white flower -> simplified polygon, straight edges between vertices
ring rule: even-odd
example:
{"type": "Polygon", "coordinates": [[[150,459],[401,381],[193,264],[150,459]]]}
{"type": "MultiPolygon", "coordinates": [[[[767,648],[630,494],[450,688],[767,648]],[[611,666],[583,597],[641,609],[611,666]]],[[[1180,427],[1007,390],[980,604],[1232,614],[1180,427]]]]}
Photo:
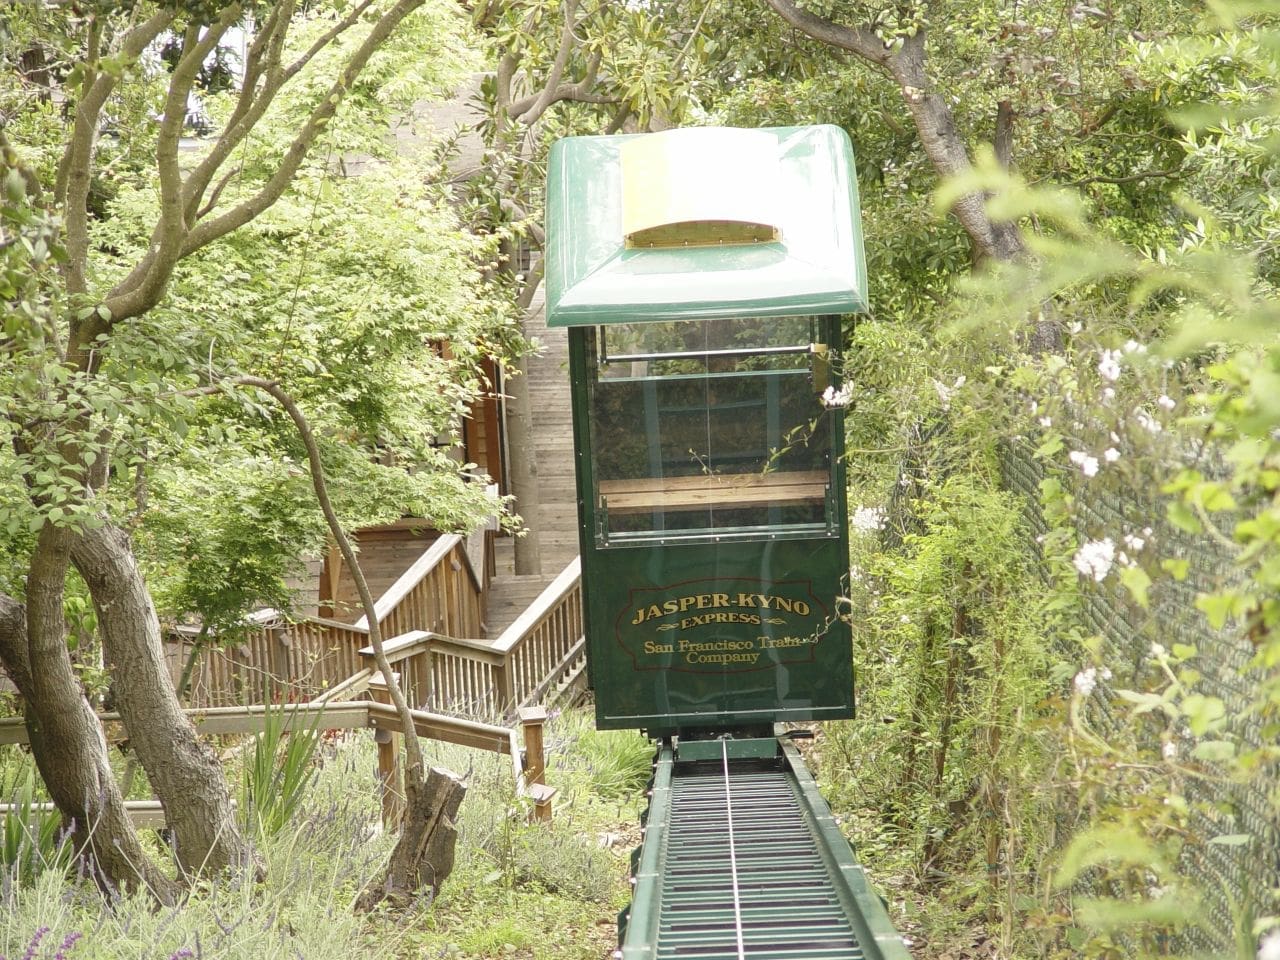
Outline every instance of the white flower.
{"type": "Polygon", "coordinates": [[[1166,395],[1162,394],[1156,401],[1160,407],[1167,411],[1172,411],[1176,406],[1176,401],[1166,395]]]}
{"type": "Polygon", "coordinates": [[[1100,375],[1108,381],[1114,381],[1119,378],[1121,370],[1119,361],[1121,357],[1120,351],[1103,350],[1097,368],[1100,375]]]}
{"type": "Polygon", "coordinates": [[[854,388],[852,383],[845,383],[838,390],[832,386],[828,386],[824,391],[821,399],[826,408],[842,408],[848,406],[852,398],[854,388]]]}
{"type": "Polygon", "coordinates": [[[1100,672],[1099,676],[1100,675],[1102,679],[1107,681],[1111,680],[1113,675],[1111,670],[1107,667],[1103,667],[1100,672]]]}
{"type": "Polygon", "coordinates": [[[1117,444],[1120,443],[1120,437],[1116,432],[1112,431],[1110,434],[1110,438],[1112,442],[1117,444]]]}
{"type": "Polygon", "coordinates": [[[1145,412],[1146,411],[1139,410],[1135,412],[1134,417],[1139,426],[1151,433],[1160,433],[1163,429],[1163,425],[1145,412]]]}
{"type": "Polygon", "coordinates": [[[1081,575],[1088,576],[1100,583],[1109,572],[1115,560],[1115,546],[1109,537],[1101,540],[1089,540],[1079,548],[1073,558],[1073,564],[1081,575]]]}
{"type": "Polygon", "coordinates": [[[1132,534],[1125,534],[1123,538],[1124,544],[1130,549],[1135,552],[1139,552],[1144,548],[1146,540],[1143,537],[1132,534]]]}
{"type": "Polygon", "coordinates": [[[1073,451],[1069,453],[1069,460],[1080,468],[1085,477],[1093,477],[1098,473],[1099,465],[1097,458],[1090,455],[1083,451],[1073,451]]]}
{"type": "Polygon", "coordinates": [[[1052,420],[1049,416],[1045,416],[1039,418],[1038,422],[1041,427],[1046,428],[1050,428],[1052,425],[1052,420]]]}
{"type": "Polygon", "coordinates": [[[1165,741],[1162,746],[1162,754],[1165,760],[1172,761],[1176,759],[1178,751],[1176,743],[1172,741],[1165,741]]]}
{"type": "Polygon", "coordinates": [[[1157,642],[1152,642],[1150,650],[1152,656],[1158,658],[1166,656],[1167,652],[1163,645],[1157,642]]]}
{"type": "Polygon", "coordinates": [[[1076,690],[1082,697],[1087,697],[1091,695],[1096,686],[1097,670],[1093,666],[1079,672],[1075,675],[1073,683],[1076,690]]]}
{"type": "Polygon", "coordinates": [[[904,614],[900,616],[899,621],[905,624],[910,623],[910,619],[909,615],[904,614]]]}
{"type": "Polygon", "coordinates": [[[1147,347],[1137,342],[1136,340],[1131,339],[1126,342],[1123,348],[1125,353],[1136,353],[1141,354],[1147,352],[1147,347]]]}
{"type": "Polygon", "coordinates": [[[855,510],[851,519],[851,525],[857,530],[863,533],[870,533],[882,529],[885,524],[885,513],[883,508],[859,506],[855,510]]]}
{"type": "Polygon", "coordinates": [[[1070,324],[1069,331],[1072,334],[1079,334],[1083,329],[1083,324],[1078,321],[1070,324]]]}
{"type": "Polygon", "coordinates": [[[1115,390],[1110,387],[1106,387],[1102,392],[1102,396],[1104,403],[1108,403],[1115,398],[1115,390]]]}
{"type": "Polygon", "coordinates": [[[1280,960],[1280,931],[1273,931],[1261,940],[1257,953],[1257,960],[1280,960]]]}
{"type": "Polygon", "coordinates": [[[1116,448],[1112,447],[1104,451],[1103,458],[1107,463],[1113,463],[1120,459],[1120,453],[1116,448]]]}

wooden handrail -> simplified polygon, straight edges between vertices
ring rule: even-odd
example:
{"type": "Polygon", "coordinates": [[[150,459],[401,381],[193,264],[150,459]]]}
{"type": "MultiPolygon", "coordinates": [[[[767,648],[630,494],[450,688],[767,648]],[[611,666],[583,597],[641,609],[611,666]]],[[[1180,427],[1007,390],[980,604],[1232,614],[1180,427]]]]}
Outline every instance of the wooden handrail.
{"type": "MultiPolygon", "coordinates": [[[[371,728],[391,733],[403,733],[401,717],[393,706],[368,700],[336,704],[316,702],[281,707],[261,706],[231,707],[184,711],[202,736],[262,733],[271,719],[268,714],[280,713],[281,730],[288,732],[371,728]]],[[[538,804],[548,802],[553,790],[527,776],[516,729],[480,721],[463,719],[413,709],[409,713],[418,736],[467,747],[505,754],[509,757],[518,793],[533,797],[538,804]]],[[[126,808],[136,826],[158,828],[167,823],[158,800],[127,801],[126,808]]],[[[29,740],[24,720],[20,718],[2,718],[0,722],[0,745],[27,744],[29,740]]],[[[104,729],[120,740],[127,734],[117,712],[98,714],[104,729]]],[[[54,810],[53,804],[41,804],[35,807],[43,812],[54,810]]],[[[542,757],[536,757],[537,769],[541,769],[542,757]]],[[[8,811],[7,805],[0,805],[0,814],[8,811]]]]}
{"type": "Polygon", "coordinates": [[[515,647],[531,629],[544,619],[547,615],[580,580],[581,562],[580,557],[575,557],[534,601],[493,643],[493,649],[505,653],[515,647]]]}
{"type": "MultiPolygon", "coordinates": [[[[455,534],[441,535],[392,585],[375,603],[375,613],[380,623],[391,610],[395,609],[417,584],[456,547],[462,543],[462,538],[455,534]]],[[[368,630],[368,616],[363,616],[354,623],[355,629],[368,630]]],[[[474,571],[471,575],[474,581],[474,571]]]]}
{"type": "MultiPolygon", "coordinates": [[[[427,631],[415,630],[387,640],[383,643],[384,652],[389,662],[394,663],[425,652],[429,647],[433,634],[427,631]]],[[[373,659],[376,653],[371,645],[361,648],[358,652],[360,656],[369,659],[373,659]]]]}
{"type": "Polygon", "coordinates": [[[362,670],[326,691],[311,701],[309,705],[326,705],[340,701],[349,695],[353,696],[367,691],[371,680],[375,672],[374,668],[370,667],[362,670]]]}

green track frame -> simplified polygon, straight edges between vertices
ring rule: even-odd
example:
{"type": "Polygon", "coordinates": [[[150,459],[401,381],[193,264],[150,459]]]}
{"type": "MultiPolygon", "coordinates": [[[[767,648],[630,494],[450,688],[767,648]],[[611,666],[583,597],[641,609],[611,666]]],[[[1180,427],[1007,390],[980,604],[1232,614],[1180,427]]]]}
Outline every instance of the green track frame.
{"type": "MultiPolygon", "coordinates": [[[[642,845],[634,859],[633,902],[620,920],[620,960],[676,960],[683,957],[716,960],[908,960],[910,956],[801,757],[793,744],[781,738],[771,758],[731,758],[727,762],[734,814],[718,820],[715,811],[725,763],[713,760],[682,760],[668,741],[659,747],[642,845]],[[730,870],[727,833],[731,822],[736,825],[734,861],[730,870]],[[724,881],[731,871],[739,880],[740,889],[730,898],[724,881]]],[[[697,749],[683,753],[706,758],[706,745],[718,741],[699,741],[697,749]]]]}

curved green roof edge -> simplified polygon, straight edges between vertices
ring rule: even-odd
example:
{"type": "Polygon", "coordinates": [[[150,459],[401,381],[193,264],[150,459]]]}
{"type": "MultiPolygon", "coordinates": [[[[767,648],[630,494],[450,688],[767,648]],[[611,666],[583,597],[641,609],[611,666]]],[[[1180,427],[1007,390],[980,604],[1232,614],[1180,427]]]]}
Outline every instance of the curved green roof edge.
{"type": "Polygon", "coordinates": [[[552,147],[547,184],[547,323],[555,327],[726,316],[774,316],[853,313],[867,309],[865,259],[852,144],[841,127],[821,126],[763,128],[777,149],[779,202],[781,238],[779,242],[663,249],[627,249],[623,238],[620,146],[636,136],[658,137],[672,135],[703,140],[707,149],[725,151],[718,164],[733,164],[732,139],[714,136],[725,128],[690,128],[658,134],[564,138],[552,147]]]}

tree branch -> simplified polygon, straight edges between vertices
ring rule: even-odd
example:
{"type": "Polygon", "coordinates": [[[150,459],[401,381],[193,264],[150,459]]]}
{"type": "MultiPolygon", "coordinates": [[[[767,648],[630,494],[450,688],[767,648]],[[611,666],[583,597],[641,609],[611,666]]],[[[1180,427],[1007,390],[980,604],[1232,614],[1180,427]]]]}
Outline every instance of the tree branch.
{"type": "MultiPolygon", "coordinates": [[[[331,86],[305,123],[285,154],[278,169],[257,194],[213,220],[202,222],[193,228],[182,248],[180,256],[185,257],[250,221],[272,205],[292,181],[302,161],[320,133],[334,115],[344,96],[373,54],[407,15],[419,7],[425,0],[399,0],[396,4],[379,19],[358,49],[352,54],[340,76],[331,86]]],[[[132,308],[128,294],[120,298],[122,307],[132,308]]]]}
{"type": "Polygon", "coordinates": [[[200,215],[199,208],[204,192],[223,163],[260,117],[274,95],[272,79],[278,67],[295,0],[283,0],[274,6],[246,54],[245,72],[236,105],[211,149],[189,174],[183,188],[184,208],[188,229],[200,215]],[[258,84],[265,74],[263,97],[258,94],[258,84]]]}
{"type": "Polygon", "coordinates": [[[545,254],[539,256],[537,261],[533,264],[517,298],[517,305],[520,309],[522,322],[531,309],[533,300],[542,281],[545,271],[545,254]]]}
{"type": "MultiPolygon", "coordinates": [[[[179,139],[185,122],[188,99],[202,65],[229,27],[240,18],[240,3],[234,3],[223,10],[217,21],[205,28],[202,36],[200,23],[191,23],[184,34],[183,51],[171,74],[156,145],[156,165],[160,188],[160,216],[153,231],[148,252],[121,285],[131,284],[139,302],[145,310],[158,301],[181,254],[181,246],[187,232],[183,206],[182,176],[178,161],[179,139]]],[[[97,311],[82,323],[73,322],[67,357],[76,357],[82,369],[89,369],[90,353],[86,348],[115,322],[137,314],[140,310],[130,312],[118,311],[107,302],[108,317],[104,318],[97,311]]]]}
{"type": "Polygon", "coordinates": [[[372,56],[406,17],[422,4],[425,0],[399,0],[396,4],[379,18],[356,51],[352,53],[340,75],[324,94],[286,152],[275,172],[256,194],[214,219],[198,223],[189,231],[184,231],[181,244],[176,251],[168,250],[162,259],[151,252],[138,267],[109,293],[103,304],[111,317],[108,326],[146,311],[158,302],[175,267],[180,260],[251,221],[275,203],[292,181],[314,142],[336,112],[346,93],[372,56]],[[141,283],[136,279],[141,272],[144,278],[141,283]]]}
{"type": "Polygon", "coordinates": [[[31,690],[31,674],[27,646],[26,623],[26,610],[23,604],[0,592],[0,662],[20,692],[31,690]]]}
{"type": "MultiPolygon", "coordinates": [[[[96,19],[91,26],[85,61],[87,70],[83,83],[84,95],[77,101],[71,136],[59,162],[54,189],[54,204],[63,208],[66,226],[68,258],[66,272],[68,294],[85,293],[88,249],[88,220],[87,201],[91,180],[92,160],[102,109],[116,83],[116,78],[109,73],[96,73],[96,65],[99,60],[100,31],[96,19]]],[[[129,60],[136,59],[173,19],[172,13],[160,12],[126,34],[119,51],[129,60]]]]}
{"type": "Polygon", "coordinates": [[[998,102],[993,143],[996,159],[1002,168],[1007,170],[1010,166],[1012,158],[1015,114],[1010,101],[1006,99],[998,102]]]}
{"type": "Polygon", "coordinates": [[[328,495],[324,469],[315,437],[306,418],[290,395],[275,382],[255,377],[242,377],[232,381],[238,385],[258,388],[273,397],[291,417],[306,449],[316,498],[344,561],[356,585],[368,626],[370,643],[373,648],[376,662],[399,715],[404,734],[408,769],[405,773],[415,781],[421,782],[425,774],[425,762],[409,706],[394,676],[393,669],[385,654],[374,598],[359,565],[354,549],[344,530],[328,495]]]}
{"type": "Polygon", "coordinates": [[[1177,178],[1183,176],[1183,171],[1180,167],[1166,170],[1143,171],[1130,175],[1119,177],[1096,176],[1083,178],[1069,183],[1069,186],[1083,186],[1095,183],[1112,184],[1122,184],[1135,182],[1148,179],[1163,178],[1177,178]]]}
{"type": "MultiPolygon", "coordinates": [[[[216,195],[197,209],[205,191],[217,170],[230,154],[245,138],[273,103],[281,89],[321,51],[358,22],[374,1],[362,0],[353,7],[344,18],[319,37],[304,53],[286,67],[281,68],[282,51],[295,0],[287,0],[272,10],[274,17],[284,6],[288,9],[275,21],[279,24],[268,51],[263,88],[260,94],[248,90],[249,78],[246,74],[245,85],[236,109],[214,147],[188,178],[185,191],[188,226],[209,213],[216,205],[216,195]]],[[[261,53],[259,49],[258,73],[262,72],[261,53]]]]}
{"type": "Polygon", "coordinates": [[[576,44],[575,28],[576,24],[575,16],[578,0],[567,0],[563,5],[564,22],[561,33],[559,46],[542,92],[513,104],[508,109],[509,116],[523,120],[526,126],[536,122],[554,100],[570,56],[576,44]]]}
{"type": "Polygon", "coordinates": [[[794,0],[765,0],[786,22],[808,36],[826,44],[851,52],[868,61],[886,67],[893,52],[868,26],[852,27],[838,24],[799,8],[794,0]]]}

